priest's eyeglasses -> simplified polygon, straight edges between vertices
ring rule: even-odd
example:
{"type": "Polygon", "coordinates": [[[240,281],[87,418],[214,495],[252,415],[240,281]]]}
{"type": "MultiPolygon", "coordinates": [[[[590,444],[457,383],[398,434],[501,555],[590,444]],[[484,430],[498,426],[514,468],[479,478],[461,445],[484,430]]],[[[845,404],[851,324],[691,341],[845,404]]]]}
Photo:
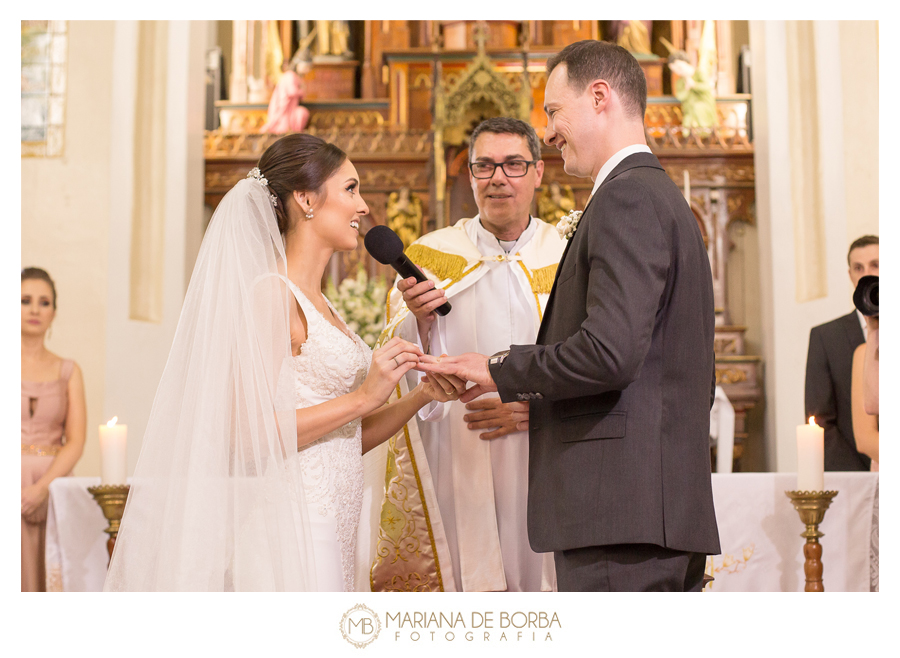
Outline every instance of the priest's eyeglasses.
{"type": "Polygon", "coordinates": [[[529,165],[534,165],[536,161],[512,160],[498,163],[483,161],[469,163],[470,170],[474,178],[481,179],[488,179],[492,178],[497,167],[501,168],[504,174],[508,177],[521,177],[526,175],[529,165]]]}

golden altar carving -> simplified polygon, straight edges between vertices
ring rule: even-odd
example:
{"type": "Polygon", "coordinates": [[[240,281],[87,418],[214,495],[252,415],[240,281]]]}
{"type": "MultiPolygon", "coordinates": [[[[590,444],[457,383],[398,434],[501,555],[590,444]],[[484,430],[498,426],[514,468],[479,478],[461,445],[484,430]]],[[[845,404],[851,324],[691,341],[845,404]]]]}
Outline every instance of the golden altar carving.
{"type": "MultiPolygon", "coordinates": [[[[467,169],[467,137],[478,121],[489,116],[510,115],[528,120],[542,137],[547,122],[542,109],[546,59],[572,40],[602,37],[604,21],[467,21],[456,24],[457,40],[453,49],[447,47],[447,25],[439,21],[392,21],[350,21],[350,48],[360,65],[353,98],[303,99],[311,114],[307,131],[342,147],[357,167],[370,213],[363,226],[388,223],[388,201],[405,187],[421,204],[421,232],[427,232],[471,213],[474,204],[467,169]],[[457,39],[465,28],[465,45],[457,39]]],[[[755,225],[753,145],[749,120],[751,96],[720,88],[717,99],[718,127],[702,130],[682,128],[680,103],[670,93],[669,73],[664,70],[661,85],[650,85],[645,124],[647,143],[680,188],[687,171],[691,186],[690,202],[707,246],[713,276],[717,317],[716,337],[717,377],[736,409],[736,470],[745,443],[755,431],[746,426],[746,412],[762,398],[761,361],[745,347],[746,328],[732,324],[727,282],[729,254],[734,246],[728,232],[755,225]]],[[[211,210],[231,187],[253,167],[265,149],[279,136],[257,134],[265,118],[266,104],[241,102],[238,94],[229,101],[217,101],[222,127],[205,135],[205,200],[211,210]]],[[[567,176],[558,150],[544,148],[544,183],[535,196],[547,203],[554,189],[565,190],[565,206],[583,207],[592,188],[591,180],[567,176]]],[[[656,56],[664,56],[657,34],[690,53],[698,47],[697,21],[654,21],[651,48],[656,56]]],[[[359,256],[370,276],[393,274],[361,250],[359,256]]],[[[356,264],[336,258],[328,273],[338,281],[356,264]]],[[[290,21],[280,21],[283,43],[292,44],[289,26],[290,21]]],[[[237,44],[247,62],[256,61],[249,44],[237,44]]],[[[240,80],[253,73],[248,69],[233,76],[240,80]]],[[[325,66],[325,62],[313,63],[313,72],[325,66]]],[[[730,61],[720,52],[719,62],[730,61]]],[[[651,59],[641,62],[646,71],[651,59]]]]}

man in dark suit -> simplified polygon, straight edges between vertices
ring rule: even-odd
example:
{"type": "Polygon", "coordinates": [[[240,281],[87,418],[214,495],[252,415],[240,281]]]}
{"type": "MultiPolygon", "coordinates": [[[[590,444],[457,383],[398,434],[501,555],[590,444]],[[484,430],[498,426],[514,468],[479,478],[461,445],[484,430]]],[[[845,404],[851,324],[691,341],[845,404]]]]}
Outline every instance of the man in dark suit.
{"type": "MultiPolygon", "coordinates": [[[[857,451],[852,425],[851,396],[852,359],[855,348],[865,341],[865,318],[855,309],[849,314],[813,328],[810,333],[805,386],[805,417],[814,416],[817,424],[824,428],[824,467],[830,471],[870,471],[871,458],[857,451]]],[[[848,252],[849,275],[854,289],[862,276],[879,274],[879,240],[877,236],[866,235],[853,242],[848,252]]]]}
{"type": "Polygon", "coordinates": [[[714,390],[714,305],[710,267],[697,222],[681,193],[646,146],[643,125],[647,85],[639,63],[624,49],[606,42],[582,41],[569,46],[549,60],[545,102],[548,123],[544,141],[561,149],[567,174],[594,179],[594,190],[564,253],[535,345],[517,345],[488,359],[475,353],[441,358],[439,363],[422,363],[421,369],[476,382],[461,399],[466,400],[487,390],[498,390],[503,401],[530,400],[528,527],[531,546],[538,552],[554,551],[559,591],[700,590],[707,555],[720,552],[712,495],[708,444],[710,407],[714,390]]]}

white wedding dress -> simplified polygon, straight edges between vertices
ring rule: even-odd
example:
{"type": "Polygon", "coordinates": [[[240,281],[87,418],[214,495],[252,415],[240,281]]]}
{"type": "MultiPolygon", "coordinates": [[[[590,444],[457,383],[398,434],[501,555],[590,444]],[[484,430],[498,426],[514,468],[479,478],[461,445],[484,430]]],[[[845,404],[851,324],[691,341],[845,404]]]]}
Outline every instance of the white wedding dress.
{"type": "MultiPolygon", "coordinates": [[[[363,495],[363,472],[361,442],[361,419],[357,418],[300,449],[296,455],[288,458],[287,465],[298,470],[303,484],[315,560],[317,591],[354,591],[354,569],[355,547],[363,495]]],[[[372,355],[370,348],[354,333],[341,331],[325,318],[293,283],[287,282],[307,320],[307,337],[298,356],[293,357],[294,385],[297,409],[310,407],[356,390],[366,378],[372,355]]],[[[339,317],[330,302],[325,299],[335,316],[339,317]]]]}

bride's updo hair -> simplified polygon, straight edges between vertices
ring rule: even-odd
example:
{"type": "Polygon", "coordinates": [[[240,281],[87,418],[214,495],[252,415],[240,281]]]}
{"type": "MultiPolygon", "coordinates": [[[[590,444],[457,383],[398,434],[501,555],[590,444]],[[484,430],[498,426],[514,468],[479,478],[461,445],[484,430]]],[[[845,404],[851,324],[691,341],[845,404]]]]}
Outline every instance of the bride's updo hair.
{"type": "Polygon", "coordinates": [[[40,268],[34,267],[28,267],[21,270],[21,282],[32,279],[42,280],[50,286],[52,293],[52,301],[53,309],[56,310],[57,295],[55,285],[48,272],[40,268]]]}
{"type": "Polygon", "coordinates": [[[293,191],[322,193],[325,182],[341,167],[347,158],[346,153],[336,146],[318,137],[303,132],[284,136],[267,148],[257,164],[261,174],[267,179],[269,188],[277,197],[275,208],[279,231],[284,235],[291,227],[287,211],[287,203],[293,191]]]}

